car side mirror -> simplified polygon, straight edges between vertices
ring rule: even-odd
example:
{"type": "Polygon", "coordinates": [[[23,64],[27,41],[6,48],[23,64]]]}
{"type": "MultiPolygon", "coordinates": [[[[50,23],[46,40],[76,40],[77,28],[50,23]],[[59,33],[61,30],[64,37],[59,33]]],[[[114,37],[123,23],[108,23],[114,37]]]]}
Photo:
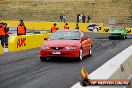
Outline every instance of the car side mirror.
{"type": "Polygon", "coordinates": [[[86,36],[86,40],[88,38],[90,38],[90,36],[86,36]]]}
{"type": "Polygon", "coordinates": [[[87,40],[87,37],[84,37],[80,40],[82,41],[87,40]]]}
{"type": "Polygon", "coordinates": [[[44,40],[48,40],[48,38],[44,38],[44,40]]]}
{"type": "Polygon", "coordinates": [[[81,41],[84,41],[86,39],[82,38],[81,41]]]}

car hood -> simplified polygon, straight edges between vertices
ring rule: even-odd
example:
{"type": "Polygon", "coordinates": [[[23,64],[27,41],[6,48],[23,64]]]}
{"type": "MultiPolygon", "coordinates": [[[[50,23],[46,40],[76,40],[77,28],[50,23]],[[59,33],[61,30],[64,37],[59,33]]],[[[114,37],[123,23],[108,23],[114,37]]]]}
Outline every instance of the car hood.
{"type": "Polygon", "coordinates": [[[42,45],[52,47],[59,47],[72,46],[79,46],[80,44],[80,40],[48,40],[42,45]]]}

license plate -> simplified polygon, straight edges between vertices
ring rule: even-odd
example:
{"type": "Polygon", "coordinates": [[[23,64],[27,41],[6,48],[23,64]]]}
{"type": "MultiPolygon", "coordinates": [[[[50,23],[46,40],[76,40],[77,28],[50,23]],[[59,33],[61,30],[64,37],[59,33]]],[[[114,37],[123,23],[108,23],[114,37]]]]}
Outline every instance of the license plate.
{"type": "Polygon", "coordinates": [[[61,52],[52,52],[52,54],[61,54],[61,52]]]}

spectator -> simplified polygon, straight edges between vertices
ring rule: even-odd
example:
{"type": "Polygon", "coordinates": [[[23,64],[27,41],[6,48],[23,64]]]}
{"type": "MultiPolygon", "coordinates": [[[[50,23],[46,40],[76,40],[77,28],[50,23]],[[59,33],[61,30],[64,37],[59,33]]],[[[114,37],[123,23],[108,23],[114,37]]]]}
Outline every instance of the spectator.
{"type": "Polygon", "coordinates": [[[64,21],[63,20],[63,16],[64,15],[60,14],[60,22],[64,21]]]}
{"type": "Polygon", "coordinates": [[[57,29],[57,25],[58,24],[54,23],[51,29],[51,33],[57,32],[55,31],[59,29],[58,27],[57,29]]]}
{"type": "Polygon", "coordinates": [[[79,29],[79,26],[77,22],[76,25],[75,29],[79,29]]]}
{"type": "Polygon", "coordinates": [[[80,14],[77,14],[77,23],[79,23],[79,18],[80,14]]]}
{"type": "Polygon", "coordinates": [[[5,37],[5,32],[4,27],[2,22],[0,25],[0,38],[2,47],[4,48],[4,47],[5,41],[4,43],[5,39],[4,41],[5,37]]]}
{"type": "Polygon", "coordinates": [[[5,48],[8,48],[8,43],[9,31],[9,26],[8,28],[7,23],[4,24],[5,34],[5,48]]]}
{"type": "Polygon", "coordinates": [[[66,23],[64,27],[64,29],[69,29],[68,23],[66,23]]]}
{"type": "Polygon", "coordinates": [[[17,28],[17,35],[26,35],[26,28],[23,21],[24,20],[20,20],[20,23],[17,28]]]}
{"type": "Polygon", "coordinates": [[[66,21],[66,16],[64,14],[63,19],[64,24],[66,21]]]}
{"type": "Polygon", "coordinates": [[[91,19],[91,17],[89,15],[87,18],[87,22],[88,24],[91,19]]]}
{"type": "Polygon", "coordinates": [[[82,15],[80,15],[79,18],[79,22],[82,22],[82,15]]]}
{"type": "Polygon", "coordinates": [[[82,20],[84,24],[85,22],[86,16],[82,15],[82,20]]]}

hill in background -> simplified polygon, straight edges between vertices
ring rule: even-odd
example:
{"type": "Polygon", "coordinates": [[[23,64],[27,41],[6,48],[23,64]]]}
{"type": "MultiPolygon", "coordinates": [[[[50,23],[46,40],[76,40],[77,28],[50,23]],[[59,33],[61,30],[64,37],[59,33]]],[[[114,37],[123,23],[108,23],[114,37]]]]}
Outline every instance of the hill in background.
{"type": "Polygon", "coordinates": [[[80,13],[80,14],[84,14],[85,16],[89,16],[93,19],[90,21],[95,22],[108,23],[108,19],[112,18],[116,19],[117,22],[121,24],[126,24],[130,23],[130,18],[129,18],[132,14],[132,0],[1,0],[0,3],[0,19],[5,20],[16,20],[23,19],[29,21],[59,21],[59,17],[61,13],[62,14],[66,15],[68,23],[69,22],[76,22],[76,15],[80,13]],[[92,3],[95,2],[95,4],[92,3]]]}

